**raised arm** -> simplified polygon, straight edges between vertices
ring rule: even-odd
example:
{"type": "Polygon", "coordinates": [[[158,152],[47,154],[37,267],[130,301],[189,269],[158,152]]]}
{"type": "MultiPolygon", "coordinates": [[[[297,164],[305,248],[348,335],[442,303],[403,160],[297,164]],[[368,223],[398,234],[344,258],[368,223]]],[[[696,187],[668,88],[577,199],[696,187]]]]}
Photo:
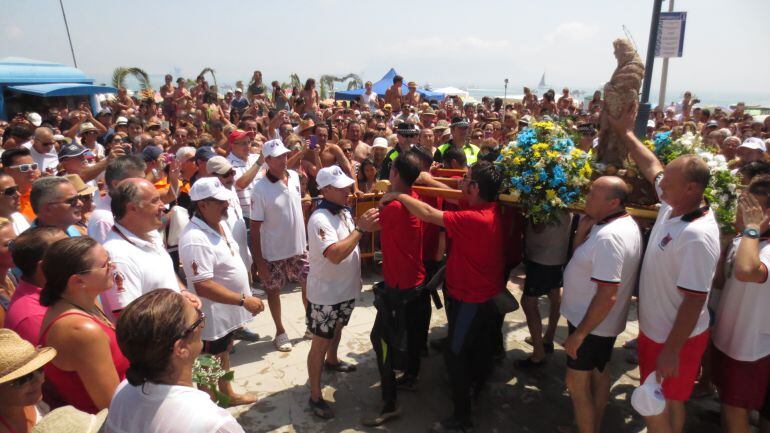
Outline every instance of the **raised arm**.
{"type": "Polygon", "coordinates": [[[607,112],[607,115],[610,125],[619,137],[623,137],[626,141],[629,152],[645,179],[654,184],[656,177],[665,169],[652,151],[645,146],[633,133],[633,127],[637,112],[637,103],[633,102],[619,117],[614,117],[607,112]]]}

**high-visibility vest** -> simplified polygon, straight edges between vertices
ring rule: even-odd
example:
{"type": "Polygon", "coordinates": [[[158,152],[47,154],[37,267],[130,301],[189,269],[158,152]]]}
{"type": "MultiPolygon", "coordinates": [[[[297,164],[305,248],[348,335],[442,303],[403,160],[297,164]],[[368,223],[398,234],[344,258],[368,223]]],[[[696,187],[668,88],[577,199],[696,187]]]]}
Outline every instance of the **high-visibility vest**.
{"type": "MultiPolygon", "coordinates": [[[[472,165],[477,161],[478,155],[480,148],[476,146],[471,143],[468,143],[463,146],[463,150],[466,156],[466,161],[468,166],[472,165]]],[[[452,146],[453,144],[449,142],[439,145],[438,150],[443,157],[444,152],[452,146]]]]}

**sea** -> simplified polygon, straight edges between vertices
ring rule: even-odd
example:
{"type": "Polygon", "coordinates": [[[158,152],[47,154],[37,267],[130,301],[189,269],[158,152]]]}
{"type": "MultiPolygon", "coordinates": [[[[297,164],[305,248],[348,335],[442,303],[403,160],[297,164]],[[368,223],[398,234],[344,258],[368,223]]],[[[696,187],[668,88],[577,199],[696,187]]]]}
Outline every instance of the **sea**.
{"type": "MultiPolygon", "coordinates": [[[[690,89],[694,98],[701,99],[699,106],[704,107],[711,107],[716,106],[727,108],[739,102],[743,102],[749,105],[757,105],[770,107],[770,92],[758,92],[754,93],[744,92],[699,91],[695,89],[690,89]]],[[[539,95],[552,88],[556,93],[557,98],[561,95],[561,91],[564,87],[568,87],[572,93],[578,92],[581,100],[590,100],[595,90],[600,90],[602,87],[588,88],[566,86],[549,86],[538,89],[534,87],[529,87],[539,95]]],[[[471,96],[480,101],[484,96],[495,97],[503,97],[506,89],[502,86],[497,89],[489,87],[483,88],[459,88],[467,91],[471,96]]],[[[685,90],[667,90],[666,97],[667,105],[681,101],[685,90]]],[[[650,97],[650,102],[653,107],[657,106],[659,93],[658,88],[653,88],[650,97]]],[[[509,85],[507,96],[522,94],[522,87],[513,87],[509,85]]],[[[443,86],[431,86],[435,88],[445,87],[443,86]]]]}

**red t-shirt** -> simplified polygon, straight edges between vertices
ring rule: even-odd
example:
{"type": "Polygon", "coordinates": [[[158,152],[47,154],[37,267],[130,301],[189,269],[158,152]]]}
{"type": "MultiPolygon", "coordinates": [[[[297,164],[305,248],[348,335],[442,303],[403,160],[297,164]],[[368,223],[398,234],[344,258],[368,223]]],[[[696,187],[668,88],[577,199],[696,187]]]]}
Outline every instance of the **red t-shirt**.
{"type": "MultiPolygon", "coordinates": [[[[403,204],[394,200],[380,209],[381,241],[381,246],[383,257],[383,274],[386,285],[393,288],[406,289],[411,289],[423,283],[425,276],[425,271],[422,259],[423,255],[423,223],[409,212],[403,204]]],[[[412,192],[411,196],[417,198],[416,194],[412,192]]]]}
{"type": "MultiPolygon", "coordinates": [[[[439,240],[439,236],[442,229],[440,226],[433,224],[423,222],[423,260],[430,261],[435,261],[438,249],[439,240]]],[[[419,199],[425,203],[437,209],[442,209],[443,205],[443,199],[439,197],[420,196],[419,199]]]]}
{"type": "Polygon", "coordinates": [[[503,229],[500,211],[497,202],[472,206],[464,206],[462,211],[444,211],[443,218],[448,238],[452,240],[452,249],[448,257],[445,283],[450,296],[464,302],[480,303],[489,300],[502,289],[504,282],[503,229]]]}

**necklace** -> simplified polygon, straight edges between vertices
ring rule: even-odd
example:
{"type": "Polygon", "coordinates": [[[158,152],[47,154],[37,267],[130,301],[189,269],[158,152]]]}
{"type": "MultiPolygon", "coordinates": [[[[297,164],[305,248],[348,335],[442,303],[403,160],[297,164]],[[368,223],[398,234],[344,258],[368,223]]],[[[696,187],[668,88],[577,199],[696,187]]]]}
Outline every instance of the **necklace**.
{"type": "Polygon", "coordinates": [[[99,320],[114,330],[116,328],[103,311],[102,309],[95,305],[94,306],[99,314],[94,314],[92,311],[82,307],[79,305],[63,297],[61,299],[72,306],[78,309],[99,320]]]}

